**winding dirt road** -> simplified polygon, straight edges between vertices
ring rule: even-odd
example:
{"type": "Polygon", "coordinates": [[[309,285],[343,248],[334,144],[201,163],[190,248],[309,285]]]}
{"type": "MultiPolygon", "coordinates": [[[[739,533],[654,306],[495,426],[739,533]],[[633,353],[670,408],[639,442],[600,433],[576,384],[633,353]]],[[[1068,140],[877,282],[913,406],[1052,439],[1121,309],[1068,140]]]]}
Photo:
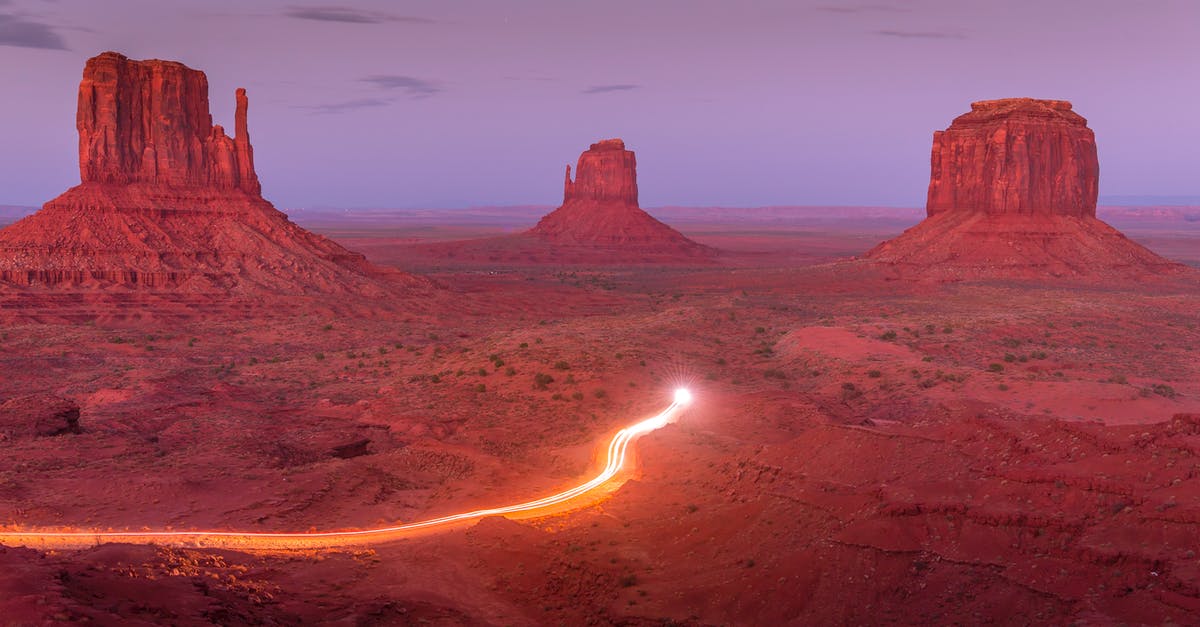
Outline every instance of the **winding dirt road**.
{"type": "Polygon", "coordinates": [[[221,548],[248,550],[277,550],[349,547],[376,544],[457,526],[489,516],[502,516],[515,519],[536,518],[565,512],[594,502],[596,497],[613,491],[623,482],[619,476],[626,468],[628,445],[637,438],[674,422],[693,397],[687,389],[677,389],[671,404],[662,412],[618,431],[608,444],[606,464],[598,475],[580,485],[540,499],[508,506],[478,510],[382,528],[348,531],[312,532],[170,531],[69,531],[0,529],[0,545],[19,546],[40,549],[77,549],[108,543],[152,544],[167,546],[221,548]]]}

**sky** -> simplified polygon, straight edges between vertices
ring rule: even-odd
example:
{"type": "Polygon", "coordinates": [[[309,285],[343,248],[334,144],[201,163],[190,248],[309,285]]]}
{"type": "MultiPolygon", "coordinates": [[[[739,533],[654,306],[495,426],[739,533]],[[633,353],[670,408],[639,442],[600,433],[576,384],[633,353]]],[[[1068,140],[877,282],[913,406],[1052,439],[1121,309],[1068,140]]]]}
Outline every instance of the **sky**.
{"type": "Polygon", "coordinates": [[[265,196],[283,208],[454,208],[491,205],[557,205],[561,200],[563,168],[593,141],[620,136],[637,155],[642,206],[834,205],[924,206],[932,136],[977,100],[1023,96],[1071,100],[1098,135],[1102,196],[1200,196],[1200,0],[932,0],[841,2],[834,0],[604,0],[440,0],[332,2],[203,0],[0,0],[0,204],[39,205],[79,182],[74,118],[79,78],[86,59],[108,49],[131,57],[179,60],[208,74],[214,122],[232,128],[235,87],[248,88],[250,132],[265,196]]]}

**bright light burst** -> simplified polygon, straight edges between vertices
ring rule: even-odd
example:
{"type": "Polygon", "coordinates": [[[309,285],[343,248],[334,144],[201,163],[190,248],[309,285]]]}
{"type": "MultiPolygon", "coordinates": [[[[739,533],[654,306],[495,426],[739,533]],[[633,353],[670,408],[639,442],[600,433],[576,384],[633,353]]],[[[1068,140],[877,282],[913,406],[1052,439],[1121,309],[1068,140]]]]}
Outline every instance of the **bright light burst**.
{"type": "Polygon", "coordinates": [[[674,393],[674,402],[681,406],[685,406],[689,404],[693,401],[693,396],[689,389],[680,387],[676,389],[674,393]]]}

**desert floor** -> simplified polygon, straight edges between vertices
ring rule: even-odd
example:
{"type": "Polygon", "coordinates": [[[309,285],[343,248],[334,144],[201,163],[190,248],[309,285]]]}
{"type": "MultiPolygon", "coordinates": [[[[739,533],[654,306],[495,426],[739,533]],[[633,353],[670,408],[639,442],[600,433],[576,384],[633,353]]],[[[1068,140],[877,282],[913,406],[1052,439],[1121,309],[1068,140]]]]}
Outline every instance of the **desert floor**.
{"type": "MultiPolygon", "coordinates": [[[[666,266],[496,265],[431,255],[425,243],[511,232],[517,222],[463,218],[462,224],[311,217],[309,224],[375,261],[431,277],[438,292],[380,309],[210,303],[202,315],[146,309],[135,300],[119,313],[91,317],[78,305],[51,302],[37,316],[22,318],[13,299],[0,332],[0,399],[40,392],[72,399],[82,407],[82,434],[0,441],[0,524],[8,527],[292,530],[362,528],[524,500],[576,482],[594,469],[597,447],[616,429],[665,407],[675,386],[690,386],[698,400],[681,421],[639,441],[637,475],[609,498],[591,508],[537,521],[486,520],[468,528],[349,551],[266,553],[117,545],[50,553],[0,547],[0,622],[92,621],[97,624],[342,622],[346,624],[657,624],[1193,622],[1200,602],[1200,280],[942,284],[886,281],[850,258],[903,228],[904,220],[767,220],[745,224],[723,214],[683,216],[662,216],[702,243],[732,251],[709,264],[666,266]]],[[[1200,267],[1200,224],[1139,217],[1122,224],[1130,236],[1169,256],[1200,267]]]]}

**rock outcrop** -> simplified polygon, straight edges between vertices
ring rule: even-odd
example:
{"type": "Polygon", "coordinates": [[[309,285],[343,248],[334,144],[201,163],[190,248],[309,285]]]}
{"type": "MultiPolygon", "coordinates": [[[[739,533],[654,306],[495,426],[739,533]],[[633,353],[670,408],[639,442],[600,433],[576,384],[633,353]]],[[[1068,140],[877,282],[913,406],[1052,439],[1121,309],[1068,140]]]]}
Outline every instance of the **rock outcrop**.
{"type": "MultiPolygon", "coordinates": [[[[175,62],[157,60],[135,61],[111,51],[88,60],[80,83],[77,114],[81,184],[45,204],[40,211],[0,231],[0,282],[26,290],[126,289],[200,293],[259,292],[266,291],[290,294],[379,293],[375,280],[384,273],[332,241],[298,227],[262,197],[248,131],[248,99],[244,89],[237,89],[234,138],[211,121],[206,74],[175,62]]],[[[417,279],[397,274],[390,279],[417,279]]]]}
{"type": "Polygon", "coordinates": [[[8,439],[34,437],[51,437],[60,435],[80,433],[80,407],[72,401],[54,396],[38,394],[13,398],[0,403],[0,442],[8,439]]]}
{"type": "Polygon", "coordinates": [[[1055,276],[1140,276],[1179,272],[1185,268],[1158,256],[1095,218],[1099,170],[1094,134],[1083,117],[1074,112],[1067,101],[1015,98],[972,103],[972,111],[956,118],[948,129],[934,133],[926,219],[897,238],[883,243],[867,253],[867,257],[903,276],[956,280],[976,278],[1031,278],[1055,276]]]}
{"type": "Polygon", "coordinates": [[[712,254],[712,250],[690,240],[671,227],[655,219],[639,207],[635,156],[620,139],[610,139],[593,144],[580,157],[572,181],[570,165],[566,170],[563,205],[542,218],[529,234],[552,245],[562,247],[603,249],[617,262],[624,255],[674,257],[704,257],[712,254]]]}
{"type": "Polygon", "coordinates": [[[1064,215],[1078,217],[1095,217],[1099,171],[1095,138],[1085,119],[1073,111],[1071,103],[1065,101],[1016,98],[972,103],[972,111],[956,118],[948,129],[934,132],[927,211],[930,216],[949,211],[967,211],[998,215],[1064,215]]]}
{"type": "Polygon", "coordinates": [[[235,138],[229,138],[221,125],[214,126],[209,111],[208,86],[206,74],[169,60],[135,61],[110,51],[88,60],[79,89],[77,120],[79,136],[81,182],[86,183],[119,184],[139,183],[175,187],[200,187],[223,190],[238,189],[255,196],[262,192],[254,167],[247,122],[248,100],[244,88],[236,91],[235,138]]]}

